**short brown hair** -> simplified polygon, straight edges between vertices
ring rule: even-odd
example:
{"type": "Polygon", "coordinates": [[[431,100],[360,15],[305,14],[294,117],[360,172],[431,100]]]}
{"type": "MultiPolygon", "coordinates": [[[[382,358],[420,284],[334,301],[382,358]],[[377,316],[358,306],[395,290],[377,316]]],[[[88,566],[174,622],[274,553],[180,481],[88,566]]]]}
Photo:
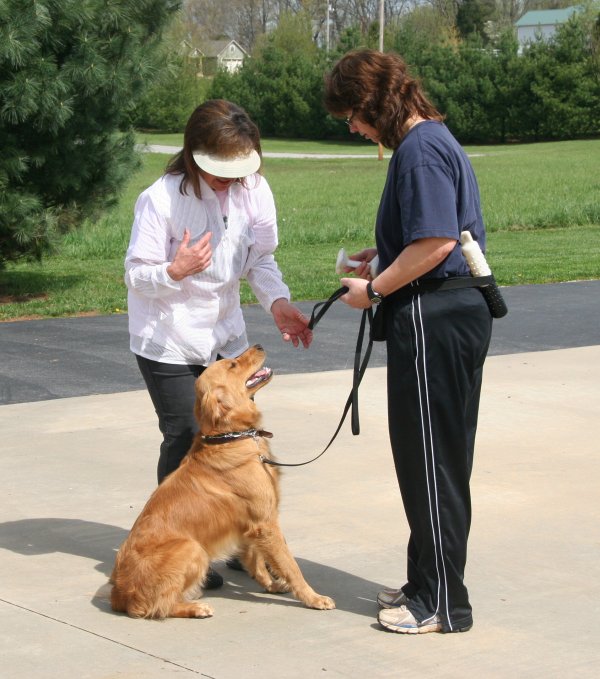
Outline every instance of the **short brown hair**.
{"type": "Polygon", "coordinates": [[[384,53],[374,50],[364,49],[350,51],[335,64],[330,74],[326,76],[324,102],[326,108],[333,116],[342,117],[350,111],[378,131],[381,143],[388,148],[395,149],[400,143],[407,130],[406,125],[408,119],[415,115],[428,119],[442,121],[443,117],[426,97],[419,82],[409,74],[406,64],[401,57],[393,53],[384,53]]]}
{"type": "Polygon", "coordinates": [[[186,193],[187,183],[191,184],[195,195],[201,198],[199,175],[199,169],[193,158],[193,153],[197,151],[226,158],[232,158],[248,153],[254,149],[262,158],[262,154],[259,130],[243,108],[231,102],[221,99],[214,99],[206,101],[195,109],[186,124],[183,147],[170,161],[166,169],[167,174],[183,175],[180,186],[180,192],[186,193]]]}

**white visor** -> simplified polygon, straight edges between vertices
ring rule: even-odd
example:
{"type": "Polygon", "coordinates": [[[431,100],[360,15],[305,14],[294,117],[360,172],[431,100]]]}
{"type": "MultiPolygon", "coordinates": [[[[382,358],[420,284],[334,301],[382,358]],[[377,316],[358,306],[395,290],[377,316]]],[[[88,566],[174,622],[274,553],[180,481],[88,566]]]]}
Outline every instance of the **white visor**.
{"type": "Polygon", "coordinates": [[[194,160],[200,169],[216,177],[229,178],[242,178],[257,172],[261,164],[261,157],[254,148],[250,153],[242,156],[225,158],[215,155],[206,154],[199,151],[193,153],[194,160]]]}

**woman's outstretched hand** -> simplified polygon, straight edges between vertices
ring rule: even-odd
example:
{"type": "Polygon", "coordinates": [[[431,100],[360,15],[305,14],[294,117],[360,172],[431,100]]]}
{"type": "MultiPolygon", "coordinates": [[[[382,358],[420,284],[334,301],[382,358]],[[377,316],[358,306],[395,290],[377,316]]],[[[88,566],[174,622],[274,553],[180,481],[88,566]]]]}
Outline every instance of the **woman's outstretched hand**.
{"type": "Polygon", "coordinates": [[[300,341],[305,348],[309,348],[313,335],[312,331],[308,327],[308,320],[299,309],[282,297],[272,304],[271,309],[275,323],[280,331],[284,341],[291,341],[294,347],[299,347],[300,341]]]}

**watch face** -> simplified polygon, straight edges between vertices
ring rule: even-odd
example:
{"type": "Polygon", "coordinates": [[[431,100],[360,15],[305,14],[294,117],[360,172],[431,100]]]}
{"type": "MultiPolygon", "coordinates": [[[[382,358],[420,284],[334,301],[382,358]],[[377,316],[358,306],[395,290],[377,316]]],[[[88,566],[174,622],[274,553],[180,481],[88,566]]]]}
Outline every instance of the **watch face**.
{"type": "Polygon", "coordinates": [[[367,294],[372,304],[378,304],[382,301],[383,297],[382,295],[374,291],[370,282],[367,285],[367,294]]]}

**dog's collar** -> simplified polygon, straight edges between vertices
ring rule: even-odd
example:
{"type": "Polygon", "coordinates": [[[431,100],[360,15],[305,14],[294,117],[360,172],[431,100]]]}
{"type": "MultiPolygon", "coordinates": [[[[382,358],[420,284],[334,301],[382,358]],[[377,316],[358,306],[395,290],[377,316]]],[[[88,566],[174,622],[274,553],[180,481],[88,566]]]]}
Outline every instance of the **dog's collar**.
{"type": "Polygon", "coordinates": [[[238,432],[231,432],[213,435],[202,435],[201,438],[204,443],[209,444],[216,444],[225,443],[245,438],[255,438],[259,437],[270,438],[274,437],[272,433],[264,430],[250,429],[238,432]]]}

